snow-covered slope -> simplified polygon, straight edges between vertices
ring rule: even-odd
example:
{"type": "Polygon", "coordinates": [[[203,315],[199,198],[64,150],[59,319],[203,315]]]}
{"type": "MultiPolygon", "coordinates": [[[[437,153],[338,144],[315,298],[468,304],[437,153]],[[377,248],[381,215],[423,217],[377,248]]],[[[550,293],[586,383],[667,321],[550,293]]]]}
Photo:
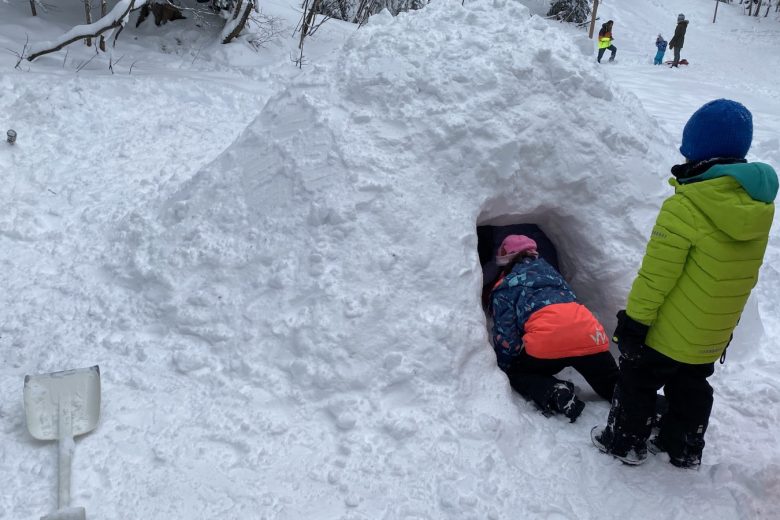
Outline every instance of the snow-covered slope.
{"type": "MultiPolygon", "coordinates": [[[[444,1],[394,19],[382,13],[358,31],[329,21],[309,44],[314,61],[300,73],[288,61],[295,43],[280,38],[259,55],[236,43],[227,65],[219,45],[170,52],[171,35],[127,40],[127,54],[142,58],[133,74],[108,74],[100,57],[77,74],[57,55],[13,71],[14,57],[5,55],[0,76],[0,112],[20,133],[18,145],[0,147],[0,167],[10,181],[0,186],[0,253],[2,296],[0,388],[2,518],[36,518],[54,508],[55,447],[32,441],[25,429],[20,395],[23,375],[100,363],[103,379],[103,417],[98,430],[76,443],[72,502],[86,507],[90,518],[597,518],[769,518],[778,506],[779,453],[773,438],[780,392],[774,341],[752,333],[735,342],[734,357],[713,379],[718,395],[702,471],[682,472],[655,458],[642,468],[626,468],[592,448],[587,432],[606,417],[607,406],[577,379],[588,406],[577,423],[545,418],[512,392],[494,364],[479,300],[481,285],[475,226],[493,222],[535,222],[557,243],[567,277],[610,329],[636,270],[656,209],[668,190],[663,177],[676,160],[674,125],[656,110],[655,95],[673,95],[650,81],[662,73],[638,60],[604,69],[593,64],[592,43],[579,31],[540,19],[514,1],[444,1]]],[[[0,6],[1,43],[35,28],[57,33],[52,21],[27,19],[24,2],[0,6]]],[[[775,130],[772,101],[752,104],[759,139],[775,130]]],[[[758,307],[772,309],[780,280],[774,270],[760,282],[758,307]]],[[[621,12],[661,22],[662,0],[621,12]]],[[[755,328],[777,329],[777,320],[752,308],[745,316],[755,328]]],[[[679,88],[691,102],[705,95],[700,75],[696,89],[682,79],[679,88]]],[[[188,43],[204,36],[184,24],[172,34],[188,43]]],[[[296,13],[282,4],[269,7],[291,27],[296,13]]],[[[702,32],[701,39],[715,46],[719,34],[702,32]]]]}

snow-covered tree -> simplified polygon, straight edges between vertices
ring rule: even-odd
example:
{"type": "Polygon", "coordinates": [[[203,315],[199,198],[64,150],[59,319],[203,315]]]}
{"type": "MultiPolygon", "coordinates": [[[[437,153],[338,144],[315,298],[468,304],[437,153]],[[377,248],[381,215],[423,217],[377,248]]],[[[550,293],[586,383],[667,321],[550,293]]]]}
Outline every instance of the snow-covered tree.
{"type": "Polygon", "coordinates": [[[581,23],[586,21],[590,14],[590,8],[588,0],[553,0],[547,15],[550,17],[554,17],[562,21],[574,23],[581,23]]]}
{"type": "Polygon", "coordinates": [[[330,18],[334,18],[355,23],[364,23],[369,16],[376,14],[385,9],[394,16],[402,12],[420,9],[424,7],[428,4],[429,0],[322,0],[318,3],[319,7],[318,14],[324,15],[330,18]]]}

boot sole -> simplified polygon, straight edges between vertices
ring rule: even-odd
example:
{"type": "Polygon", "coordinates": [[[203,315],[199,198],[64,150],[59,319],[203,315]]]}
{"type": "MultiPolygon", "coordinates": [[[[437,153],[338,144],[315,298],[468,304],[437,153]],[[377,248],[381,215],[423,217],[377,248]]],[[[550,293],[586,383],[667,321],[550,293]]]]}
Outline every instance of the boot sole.
{"type": "Polygon", "coordinates": [[[599,449],[603,453],[607,454],[620,461],[624,464],[632,466],[637,466],[643,464],[647,459],[638,459],[630,458],[627,456],[620,456],[616,454],[608,452],[608,450],[597,438],[599,426],[594,426],[591,430],[590,434],[593,445],[599,449]]]}

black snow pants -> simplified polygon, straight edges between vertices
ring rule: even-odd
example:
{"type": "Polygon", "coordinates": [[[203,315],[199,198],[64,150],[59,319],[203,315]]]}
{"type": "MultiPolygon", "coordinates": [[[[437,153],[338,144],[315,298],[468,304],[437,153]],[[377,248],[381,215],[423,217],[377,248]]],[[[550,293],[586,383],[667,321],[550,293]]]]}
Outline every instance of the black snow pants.
{"type": "Polygon", "coordinates": [[[565,368],[571,367],[581,374],[596,393],[606,400],[611,402],[618,377],[618,367],[613,357],[608,351],[590,355],[553,359],[542,359],[531,356],[523,350],[507,371],[511,386],[525,398],[534,401],[540,409],[545,410],[555,385],[564,382],[553,376],[565,368]]]}
{"type": "Polygon", "coordinates": [[[614,453],[624,453],[628,450],[644,447],[650,434],[656,407],[656,393],[662,386],[668,405],[668,410],[660,421],[659,441],[672,458],[700,457],[704,446],[704,437],[708,424],[713,402],[713,390],[706,379],[714,373],[714,363],[694,365],[676,361],[646,346],[632,359],[621,357],[619,379],[616,387],[607,425],[608,448],[614,453]]]}
{"type": "Polygon", "coordinates": [[[676,46],[673,50],[673,62],[671,66],[673,67],[677,67],[679,63],[680,59],[680,55],[681,49],[677,47],[676,46]]]}
{"type": "Polygon", "coordinates": [[[611,51],[611,55],[609,60],[612,61],[615,59],[617,48],[613,45],[611,45],[605,48],[601,48],[598,50],[598,54],[597,61],[600,63],[603,56],[606,50],[610,50],[611,51]]]}

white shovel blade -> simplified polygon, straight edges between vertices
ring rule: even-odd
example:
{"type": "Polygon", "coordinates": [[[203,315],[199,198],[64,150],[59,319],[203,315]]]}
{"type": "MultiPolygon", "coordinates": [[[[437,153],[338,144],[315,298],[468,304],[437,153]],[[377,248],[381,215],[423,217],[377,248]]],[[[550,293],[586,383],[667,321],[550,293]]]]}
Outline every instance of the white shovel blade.
{"type": "Polygon", "coordinates": [[[96,365],[91,367],[30,376],[25,376],[24,398],[27,426],[32,436],[41,440],[53,440],[59,438],[60,403],[69,407],[72,426],[72,436],[78,436],[94,429],[99,419],[100,409],[100,380],[99,367],[96,365]]]}
{"type": "Polygon", "coordinates": [[[85,509],[82,507],[67,507],[69,508],[64,508],[44,516],[39,519],[41,520],[86,520],[85,509]]]}

